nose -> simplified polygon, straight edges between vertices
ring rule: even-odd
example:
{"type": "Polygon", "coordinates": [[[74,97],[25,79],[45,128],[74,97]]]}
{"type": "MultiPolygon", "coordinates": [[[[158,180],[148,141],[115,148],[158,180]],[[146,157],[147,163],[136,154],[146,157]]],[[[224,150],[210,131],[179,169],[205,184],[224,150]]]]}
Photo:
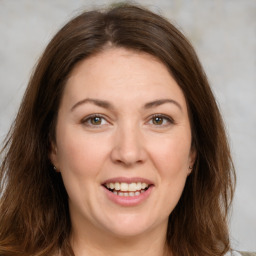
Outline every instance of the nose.
{"type": "Polygon", "coordinates": [[[147,156],[142,136],[139,130],[139,128],[129,126],[131,127],[129,129],[128,125],[124,128],[119,128],[116,133],[115,135],[113,148],[111,152],[111,160],[115,163],[121,164],[127,166],[132,166],[137,164],[141,164],[145,162],[147,156]]]}

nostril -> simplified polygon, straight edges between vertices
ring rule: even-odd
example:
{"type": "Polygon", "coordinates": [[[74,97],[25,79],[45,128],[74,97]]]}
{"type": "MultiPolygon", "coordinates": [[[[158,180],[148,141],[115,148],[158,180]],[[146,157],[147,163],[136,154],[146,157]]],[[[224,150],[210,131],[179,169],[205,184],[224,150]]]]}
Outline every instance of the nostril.
{"type": "Polygon", "coordinates": [[[123,136],[120,140],[120,145],[116,145],[111,152],[111,158],[114,163],[119,164],[125,166],[131,166],[145,162],[146,158],[146,154],[144,151],[143,146],[138,143],[138,140],[126,141],[128,140],[124,138],[127,136],[123,136]]]}

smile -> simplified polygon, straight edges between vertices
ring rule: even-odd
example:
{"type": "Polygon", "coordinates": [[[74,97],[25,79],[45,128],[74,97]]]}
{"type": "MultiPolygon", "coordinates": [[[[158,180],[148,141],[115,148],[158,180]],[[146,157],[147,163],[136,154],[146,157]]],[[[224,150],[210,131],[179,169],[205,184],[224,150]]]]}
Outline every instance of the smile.
{"type": "Polygon", "coordinates": [[[121,177],[117,177],[119,178],[115,178],[107,180],[101,184],[104,189],[107,198],[116,204],[123,206],[135,206],[140,204],[147,200],[154,189],[154,186],[153,182],[147,179],[136,177],[131,178],[121,177]]]}
{"type": "Polygon", "coordinates": [[[113,183],[107,183],[103,185],[110,191],[116,195],[120,196],[131,197],[138,196],[142,193],[143,193],[148,189],[150,185],[146,183],[142,182],[135,182],[129,183],[121,182],[117,182],[113,183]]]}

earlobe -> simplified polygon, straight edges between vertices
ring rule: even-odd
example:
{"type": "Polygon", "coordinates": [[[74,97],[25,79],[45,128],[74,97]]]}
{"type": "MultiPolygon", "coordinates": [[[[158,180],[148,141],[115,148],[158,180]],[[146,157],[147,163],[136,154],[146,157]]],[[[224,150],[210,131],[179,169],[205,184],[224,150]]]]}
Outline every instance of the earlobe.
{"type": "Polygon", "coordinates": [[[196,150],[195,148],[191,148],[190,157],[190,159],[188,169],[188,175],[192,172],[193,168],[194,165],[196,160],[197,154],[196,150]]]}
{"type": "Polygon", "coordinates": [[[53,168],[57,173],[59,170],[57,156],[57,148],[55,144],[53,143],[51,143],[51,149],[49,155],[50,160],[53,166],[53,168]]]}

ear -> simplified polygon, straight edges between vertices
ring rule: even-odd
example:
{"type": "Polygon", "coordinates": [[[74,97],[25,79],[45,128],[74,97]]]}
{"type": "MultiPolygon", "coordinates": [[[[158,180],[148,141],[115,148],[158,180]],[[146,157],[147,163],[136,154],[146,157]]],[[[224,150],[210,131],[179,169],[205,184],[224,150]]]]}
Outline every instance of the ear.
{"type": "Polygon", "coordinates": [[[57,151],[57,147],[55,143],[51,142],[51,148],[49,153],[49,157],[51,162],[53,165],[55,170],[59,172],[58,156],[57,151]]]}
{"type": "Polygon", "coordinates": [[[192,172],[194,164],[196,160],[197,154],[196,148],[193,146],[192,146],[190,151],[189,160],[188,165],[189,163],[188,168],[188,175],[192,172]]]}

